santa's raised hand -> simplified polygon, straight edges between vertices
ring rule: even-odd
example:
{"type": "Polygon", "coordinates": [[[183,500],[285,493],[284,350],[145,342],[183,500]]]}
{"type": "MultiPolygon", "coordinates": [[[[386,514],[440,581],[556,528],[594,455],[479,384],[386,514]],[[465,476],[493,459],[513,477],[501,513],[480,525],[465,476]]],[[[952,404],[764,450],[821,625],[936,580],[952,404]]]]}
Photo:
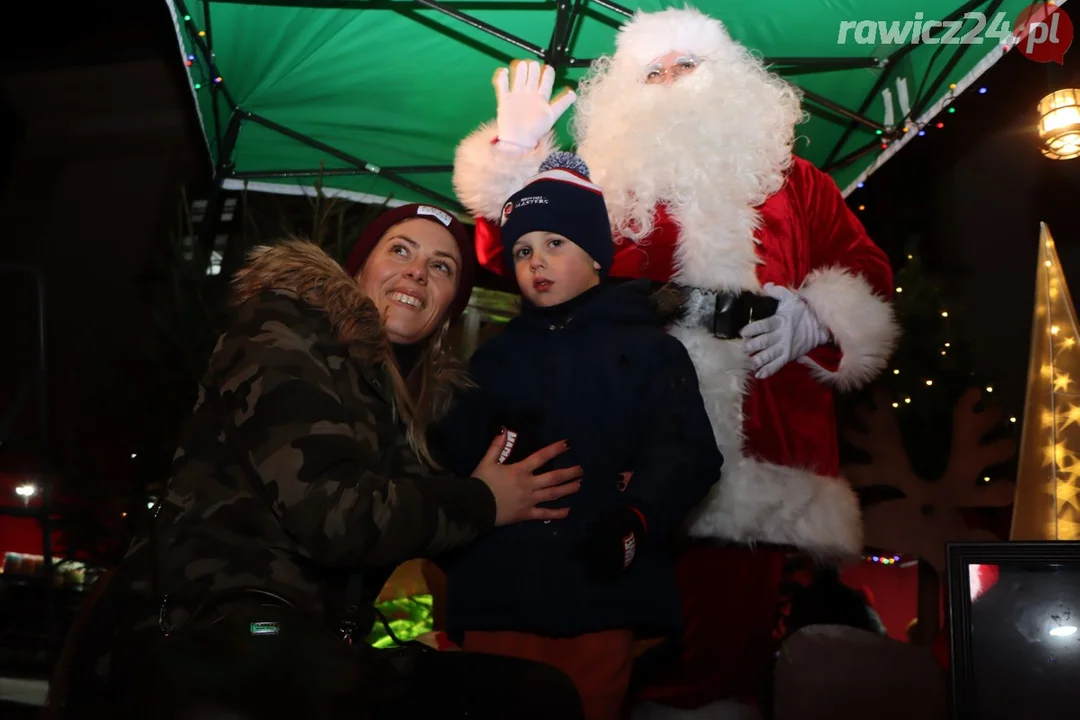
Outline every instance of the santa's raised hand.
{"type": "Polygon", "coordinates": [[[534,61],[513,61],[509,68],[500,68],[494,75],[497,103],[498,148],[511,151],[528,151],[534,149],[543,137],[550,132],[560,117],[576,100],[576,94],[567,87],[552,100],[555,77],[555,68],[534,61]]]}
{"type": "Polygon", "coordinates": [[[810,307],[798,294],[787,288],[768,283],[763,288],[763,293],[778,300],[779,304],[774,315],[748,324],[742,330],[740,334],[746,341],[745,350],[751,357],[751,366],[757,379],[763,379],[775,374],[789,362],[804,356],[812,350],[830,341],[829,332],[819,321],[810,307]]]}

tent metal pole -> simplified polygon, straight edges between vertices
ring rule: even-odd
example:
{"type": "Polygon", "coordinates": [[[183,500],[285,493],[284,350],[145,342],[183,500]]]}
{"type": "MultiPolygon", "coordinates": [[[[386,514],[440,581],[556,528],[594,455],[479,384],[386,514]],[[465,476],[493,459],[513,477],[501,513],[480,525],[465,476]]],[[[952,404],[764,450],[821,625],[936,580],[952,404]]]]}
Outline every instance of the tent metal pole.
{"type": "Polygon", "coordinates": [[[845,69],[880,68],[886,63],[886,59],[873,57],[867,58],[821,57],[767,57],[762,61],[767,65],[776,65],[806,67],[826,66],[830,69],[845,69]]]}
{"type": "MultiPolygon", "coordinates": [[[[970,44],[961,44],[960,48],[955,52],[932,83],[930,87],[922,97],[916,99],[911,111],[911,119],[920,117],[934,95],[941,86],[945,79],[953,70],[971,46],[970,44]]],[[[986,11],[985,15],[994,15],[1004,0],[993,0],[986,11]]]]}
{"type": "Polygon", "coordinates": [[[634,12],[627,8],[609,0],[589,0],[592,2],[605,8],[613,11],[628,18],[633,17],[634,12]]]}
{"type": "MultiPolygon", "coordinates": [[[[210,87],[211,91],[211,105],[215,131],[216,147],[220,150],[222,142],[222,132],[219,102],[220,88],[218,83],[212,82],[210,87]]],[[[206,39],[207,51],[213,58],[213,36],[210,7],[211,3],[208,1],[203,3],[204,26],[206,34],[206,39]]]]}
{"type": "MultiPolygon", "coordinates": [[[[232,173],[230,177],[236,179],[287,178],[352,176],[370,174],[368,170],[360,168],[334,168],[332,169],[298,169],[241,171],[232,173]]],[[[382,172],[389,172],[397,174],[425,174],[448,173],[453,171],[453,165],[432,165],[428,166],[400,166],[381,168],[382,172]]]]}
{"type": "Polygon", "coordinates": [[[536,55],[542,59],[546,58],[546,53],[541,47],[505,32],[483,21],[466,14],[454,8],[446,6],[435,0],[412,0],[417,4],[425,6],[454,18],[476,29],[487,33],[536,55]]]}
{"type": "MultiPolygon", "coordinates": [[[[792,58],[778,57],[776,58],[764,58],[762,62],[773,72],[783,76],[855,69],[876,69],[884,67],[887,63],[887,58],[833,58],[829,57],[813,58],[792,58]]],[[[569,58],[565,61],[571,67],[585,67],[591,65],[596,59],[569,58]]]]}
{"type": "Polygon", "coordinates": [[[827,174],[839,169],[843,168],[878,148],[881,144],[879,140],[875,140],[852,152],[836,160],[830,165],[822,167],[822,171],[827,174]]]}
{"type": "Polygon", "coordinates": [[[575,0],[572,6],[570,0],[557,0],[555,26],[545,55],[546,63],[551,66],[557,71],[565,64],[568,53],[568,42],[574,25],[574,21],[580,5],[580,0],[575,0]]]}
{"type": "Polygon", "coordinates": [[[218,149],[218,157],[213,184],[207,200],[207,205],[202,224],[199,231],[195,250],[200,253],[199,260],[200,270],[205,269],[209,262],[224,205],[225,195],[224,182],[232,173],[234,166],[232,155],[241,125],[246,114],[236,109],[232,115],[225,132],[222,145],[218,149]]]}
{"type": "Polygon", "coordinates": [[[464,211],[464,207],[455,200],[411,181],[397,173],[370,163],[308,136],[285,127],[255,113],[246,112],[246,119],[256,122],[268,128],[357,167],[370,174],[377,175],[409,189],[445,204],[449,208],[460,211],[464,211]]]}
{"type": "Polygon", "coordinates": [[[807,90],[799,88],[805,98],[837,114],[847,118],[855,122],[863,124],[876,130],[881,130],[884,134],[887,129],[882,125],[874,121],[863,115],[856,113],[833,102],[822,96],[807,90]]]}
{"type": "MultiPolygon", "coordinates": [[[[908,44],[886,57],[883,71],[865,98],[857,113],[861,115],[865,114],[871,103],[891,77],[891,69],[897,66],[902,59],[922,45],[916,44],[908,44]]],[[[852,122],[846,129],[832,149],[823,164],[827,166],[831,165],[850,137],[856,130],[858,123],[852,122]]],[[[966,13],[988,1],[986,0],[971,0],[943,19],[943,23],[956,20],[963,17],[966,13]]],[[[936,27],[932,32],[945,29],[936,27]]]]}

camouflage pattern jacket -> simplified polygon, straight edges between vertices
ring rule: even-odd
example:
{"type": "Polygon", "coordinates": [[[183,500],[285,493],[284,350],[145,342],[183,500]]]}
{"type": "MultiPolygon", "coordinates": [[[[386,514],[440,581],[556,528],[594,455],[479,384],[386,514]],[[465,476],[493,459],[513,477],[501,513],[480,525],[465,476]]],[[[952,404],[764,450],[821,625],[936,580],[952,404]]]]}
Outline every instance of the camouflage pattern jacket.
{"type": "MultiPolygon", "coordinates": [[[[302,608],[331,611],[342,603],[346,578],[359,570],[365,574],[365,602],[373,599],[394,567],[411,558],[435,556],[465,544],[494,525],[495,499],[482,480],[439,475],[426,468],[408,442],[404,426],[396,420],[390,378],[385,368],[391,352],[375,307],[335,261],[311,243],[290,241],[271,248],[259,248],[235,280],[238,308],[232,326],[221,336],[199,388],[198,400],[175,457],[167,494],[157,516],[158,550],[147,539],[134,543],[124,564],[133,590],[146,597],[152,555],[158,555],[160,588],[176,601],[173,622],[181,623],[192,606],[225,589],[254,587],[275,592],[302,608]]],[[[435,374],[447,393],[465,376],[449,359],[435,374]]]]}

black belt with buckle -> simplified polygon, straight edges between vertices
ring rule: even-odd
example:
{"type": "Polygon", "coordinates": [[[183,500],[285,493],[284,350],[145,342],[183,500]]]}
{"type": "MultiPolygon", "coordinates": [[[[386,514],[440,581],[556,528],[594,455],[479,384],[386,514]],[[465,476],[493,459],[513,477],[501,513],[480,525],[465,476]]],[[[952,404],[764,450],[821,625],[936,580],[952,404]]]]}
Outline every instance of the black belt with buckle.
{"type": "Polygon", "coordinates": [[[701,288],[686,286],[676,286],[682,297],[678,319],[685,326],[706,328],[718,339],[737,339],[741,330],[753,321],[772,316],[776,311],[779,303],[775,298],[755,294],[748,291],[738,292],[707,290],[701,288]]]}

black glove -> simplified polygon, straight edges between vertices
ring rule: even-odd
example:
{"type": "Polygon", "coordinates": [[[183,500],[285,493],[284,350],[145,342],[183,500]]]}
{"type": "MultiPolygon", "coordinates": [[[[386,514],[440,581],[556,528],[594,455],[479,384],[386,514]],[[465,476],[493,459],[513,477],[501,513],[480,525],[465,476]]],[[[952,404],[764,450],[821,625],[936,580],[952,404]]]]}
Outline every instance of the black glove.
{"type": "Polygon", "coordinates": [[[589,575],[593,580],[613,582],[628,568],[636,556],[639,546],[645,539],[647,529],[642,515],[630,507],[625,507],[589,524],[585,538],[579,550],[581,558],[585,564],[589,575]]]}

